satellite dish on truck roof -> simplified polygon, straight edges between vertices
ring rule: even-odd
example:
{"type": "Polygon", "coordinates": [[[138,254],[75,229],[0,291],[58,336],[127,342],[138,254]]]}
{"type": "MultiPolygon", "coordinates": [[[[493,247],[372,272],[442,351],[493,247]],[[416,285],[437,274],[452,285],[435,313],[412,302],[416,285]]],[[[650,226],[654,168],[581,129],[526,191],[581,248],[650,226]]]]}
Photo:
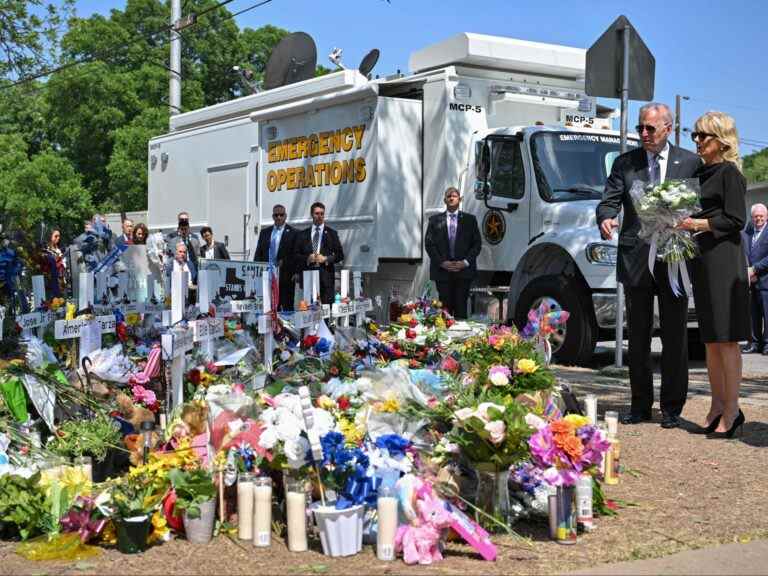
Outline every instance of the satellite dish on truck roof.
{"type": "Polygon", "coordinates": [[[274,49],[266,65],[263,88],[266,90],[302,81],[314,77],[317,58],[316,46],[312,38],[304,32],[295,32],[283,38],[274,49]]]}
{"type": "Polygon", "coordinates": [[[380,51],[378,49],[374,48],[366,54],[366,55],[362,60],[359,66],[359,73],[364,76],[368,76],[375,66],[378,60],[380,55],[380,51]]]}

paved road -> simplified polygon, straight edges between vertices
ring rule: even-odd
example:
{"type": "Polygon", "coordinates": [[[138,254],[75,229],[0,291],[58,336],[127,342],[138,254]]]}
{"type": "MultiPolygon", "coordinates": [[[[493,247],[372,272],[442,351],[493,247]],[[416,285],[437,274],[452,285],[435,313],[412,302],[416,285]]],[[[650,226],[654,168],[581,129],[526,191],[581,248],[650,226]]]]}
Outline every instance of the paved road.
{"type": "MultiPolygon", "coordinates": [[[[590,368],[558,367],[558,375],[568,380],[572,378],[578,380],[583,391],[591,385],[596,391],[605,390],[628,390],[628,370],[618,371],[614,369],[614,347],[612,343],[602,342],[598,347],[590,368]],[[584,382],[589,377],[591,382],[584,382]]],[[[768,357],[757,354],[744,354],[743,361],[742,401],[747,404],[768,405],[768,357]]],[[[704,360],[689,360],[689,393],[694,394],[709,394],[708,376],[704,360]]],[[[652,342],[652,354],[654,362],[654,384],[657,389],[660,385],[659,369],[661,352],[661,340],[655,337],[652,342]]],[[[628,349],[624,346],[624,363],[626,367],[628,349]]]]}
{"type": "Polygon", "coordinates": [[[670,575],[687,575],[694,574],[703,576],[728,574],[751,575],[765,575],[768,571],[768,541],[757,541],[744,544],[732,544],[687,551],[660,558],[594,566],[571,574],[578,575],[655,575],[659,574],[670,575]]]}

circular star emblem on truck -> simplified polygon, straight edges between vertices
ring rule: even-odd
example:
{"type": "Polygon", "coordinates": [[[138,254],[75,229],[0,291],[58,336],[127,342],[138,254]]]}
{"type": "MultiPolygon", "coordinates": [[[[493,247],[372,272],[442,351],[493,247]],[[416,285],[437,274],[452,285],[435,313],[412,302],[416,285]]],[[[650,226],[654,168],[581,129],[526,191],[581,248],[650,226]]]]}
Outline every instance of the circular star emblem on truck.
{"type": "Polygon", "coordinates": [[[483,220],[483,230],[484,236],[487,242],[492,245],[498,244],[503,240],[506,230],[505,220],[503,214],[497,210],[489,210],[486,214],[483,220]]]}

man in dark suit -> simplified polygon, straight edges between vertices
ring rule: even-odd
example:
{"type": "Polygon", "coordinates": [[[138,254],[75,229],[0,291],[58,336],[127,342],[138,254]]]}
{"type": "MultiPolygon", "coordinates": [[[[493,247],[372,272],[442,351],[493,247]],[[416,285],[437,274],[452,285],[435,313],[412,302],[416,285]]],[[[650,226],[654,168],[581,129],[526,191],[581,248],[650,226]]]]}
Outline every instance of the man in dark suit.
{"type": "Polygon", "coordinates": [[[768,208],[763,204],[754,204],[751,209],[751,218],[752,222],[742,234],[742,242],[747,259],[750,284],[750,296],[752,328],[751,341],[743,350],[744,353],[761,353],[768,356],[768,234],[766,228],[766,220],[768,216],[768,208]]]}
{"type": "Polygon", "coordinates": [[[335,286],[335,265],[343,261],[344,255],[338,234],[335,230],[325,225],[325,206],[320,202],[314,202],[310,209],[313,222],[311,227],[298,233],[295,242],[294,254],[295,270],[300,273],[306,270],[319,270],[320,284],[320,299],[323,304],[329,304],[333,301],[335,286]]]}
{"type": "Polygon", "coordinates": [[[189,214],[181,211],[178,215],[178,221],[177,230],[169,234],[166,240],[168,248],[168,256],[175,257],[175,247],[178,241],[183,242],[187,248],[187,259],[194,264],[196,269],[198,266],[198,260],[200,252],[200,242],[198,237],[191,232],[189,214]]]}
{"type": "Polygon", "coordinates": [[[430,217],[425,238],[425,247],[430,259],[430,279],[436,283],[439,296],[445,308],[457,319],[467,319],[467,303],[471,283],[476,274],[476,260],[481,250],[482,241],[476,218],[472,215],[459,210],[461,198],[458,189],[450,186],[444,193],[445,212],[430,217]]]}
{"type": "Polygon", "coordinates": [[[287,215],[286,209],[283,205],[277,204],[272,208],[272,216],[274,225],[263,228],[260,232],[254,260],[258,262],[267,262],[279,267],[279,298],[278,309],[288,311],[293,310],[295,287],[293,258],[295,237],[298,231],[286,223],[287,215]]]}
{"type": "Polygon", "coordinates": [[[115,241],[115,245],[121,247],[126,245],[130,245],[133,243],[132,238],[134,224],[131,219],[126,218],[122,222],[122,233],[117,237],[115,241]]]}
{"type": "Polygon", "coordinates": [[[200,248],[200,257],[203,258],[210,259],[229,260],[230,256],[224,243],[220,242],[214,240],[212,229],[208,225],[201,228],[200,232],[203,242],[200,248]]]}
{"type": "Polygon", "coordinates": [[[701,162],[695,154],[669,144],[668,139],[674,121],[667,105],[652,103],[641,107],[637,129],[643,145],[620,156],[615,160],[596,214],[602,237],[609,241],[618,225],[617,217],[622,208],[624,213],[622,226],[618,241],[617,278],[625,287],[629,329],[629,367],[632,398],[630,412],[622,416],[622,423],[633,424],[650,420],[653,401],[653,375],[650,348],[653,329],[654,295],[658,295],[662,344],[660,405],[662,413],[662,428],[673,428],[679,426],[679,416],[686,401],[688,385],[687,296],[675,296],[669,283],[666,263],[655,261],[653,275],[648,267],[649,244],[638,236],[641,225],[629,194],[633,182],[637,180],[655,184],[670,180],[691,177],[701,162]]]}

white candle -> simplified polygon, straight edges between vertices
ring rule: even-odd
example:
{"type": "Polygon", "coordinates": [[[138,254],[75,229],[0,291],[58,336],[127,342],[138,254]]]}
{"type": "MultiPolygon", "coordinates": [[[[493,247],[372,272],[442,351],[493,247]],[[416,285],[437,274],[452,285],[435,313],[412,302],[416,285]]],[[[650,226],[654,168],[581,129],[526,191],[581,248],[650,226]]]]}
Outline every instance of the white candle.
{"type": "Polygon", "coordinates": [[[306,514],[306,496],[304,492],[294,491],[287,491],[286,496],[288,543],[288,549],[293,552],[302,552],[308,550],[307,537],[306,514]]]}
{"type": "Polygon", "coordinates": [[[254,496],[253,525],[253,544],[257,547],[270,547],[271,537],[272,505],[272,487],[270,478],[260,477],[254,480],[254,486],[253,490],[254,496]]]}
{"type": "Polygon", "coordinates": [[[614,438],[617,436],[618,428],[618,413],[615,411],[607,411],[605,414],[605,421],[607,426],[609,438],[614,438]]]}
{"type": "Polygon", "coordinates": [[[394,552],[395,537],[398,525],[398,500],[392,494],[391,488],[388,490],[380,489],[380,495],[377,501],[378,522],[377,543],[377,559],[384,561],[391,561],[395,559],[394,552]]]}
{"type": "Polygon", "coordinates": [[[253,517],[254,491],[253,474],[244,473],[239,475],[237,485],[238,528],[238,538],[244,540],[252,540],[253,536],[253,517]]]}
{"type": "Polygon", "coordinates": [[[589,394],[585,396],[585,407],[586,417],[590,420],[590,424],[596,425],[597,421],[597,396],[593,394],[589,394]]]}

